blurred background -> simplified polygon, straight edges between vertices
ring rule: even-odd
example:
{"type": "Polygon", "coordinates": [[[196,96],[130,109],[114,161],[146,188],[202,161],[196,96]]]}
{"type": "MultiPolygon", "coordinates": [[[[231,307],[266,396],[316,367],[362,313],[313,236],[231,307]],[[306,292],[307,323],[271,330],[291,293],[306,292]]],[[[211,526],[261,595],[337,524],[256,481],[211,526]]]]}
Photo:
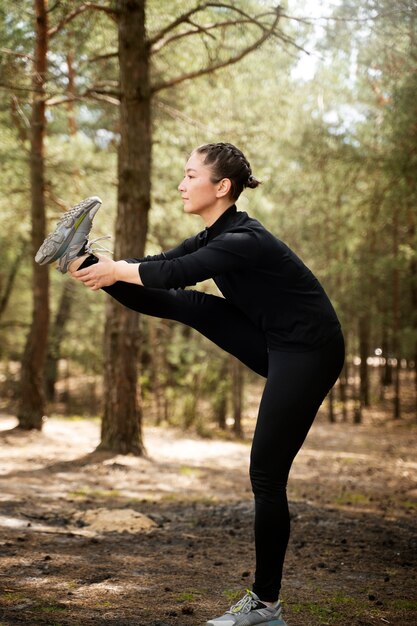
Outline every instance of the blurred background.
{"type": "MultiPolygon", "coordinates": [[[[19,428],[41,430],[45,415],[104,416],[101,447],[142,454],[142,424],[174,425],[207,436],[217,432],[240,438],[253,417],[263,380],[190,329],[173,322],[131,315],[108,303],[104,293],[91,293],[50,267],[35,266],[33,255],[64,211],[89,194],[104,199],[91,236],[113,234],[116,258],[156,253],[168,249],[205,226],[197,217],[184,215],[177,188],[188,153],[200,143],[228,141],[242,148],[263,186],[240,197],[237,208],[257,218],[278,237],[287,243],[319,277],[338,311],[346,337],[347,357],[344,371],[323,410],[329,422],[358,422],[382,413],[384,420],[416,420],[417,294],[416,220],[417,216],[417,7],[414,0],[330,0],[323,2],[287,1],[278,7],[266,0],[247,0],[207,3],[184,0],[85,3],[77,0],[0,0],[0,412],[17,416],[19,428]]],[[[217,293],[210,280],[197,288],[217,293]]]]}

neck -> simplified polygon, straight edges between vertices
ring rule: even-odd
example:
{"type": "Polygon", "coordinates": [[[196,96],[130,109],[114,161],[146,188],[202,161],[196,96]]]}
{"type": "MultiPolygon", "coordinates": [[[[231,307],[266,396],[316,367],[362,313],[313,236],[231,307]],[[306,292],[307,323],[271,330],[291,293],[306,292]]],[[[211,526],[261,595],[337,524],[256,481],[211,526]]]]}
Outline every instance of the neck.
{"type": "Polygon", "coordinates": [[[218,204],[214,206],[209,208],[204,214],[200,214],[201,218],[204,220],[206,227],[209,227],[216,222],[219,217],[229,208],[234,204],[233,200],[229,199],[230,200],[225,200],[218,204]]]}

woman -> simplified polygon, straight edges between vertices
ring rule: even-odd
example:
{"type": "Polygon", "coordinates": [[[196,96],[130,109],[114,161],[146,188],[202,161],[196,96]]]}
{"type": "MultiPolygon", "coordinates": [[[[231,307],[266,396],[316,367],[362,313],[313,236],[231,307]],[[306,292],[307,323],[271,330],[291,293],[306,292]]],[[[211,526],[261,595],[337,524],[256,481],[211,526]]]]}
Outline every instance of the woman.
{"type": "Polygon", "coordinates": [[[344,361],[344,341],[337,316],[324,290],[310,271],[288,247],[269,232],[256,220],[237,210],[235,203],[244,188],[255,188],[259,184],[242,152],[230,143],[205,144],[193,151],[186,165],[184,177],[178,188],[182,197],[185,212],[198,215],[204,220],[206,228],[173,249],[155,256],[117,261],[89,254],[86,238],[100,199],[93,198],[73,209],[68,222],[84,224],[84,233],[72,226],[59,226],[43,245],[50,251],[38,251],[39,263],[60,259],[60,271],[69,270],[72,276],[92,290],[103,289],[122,304],[141,313],[179,321],[194,328],[266,379],[251,451],[250,476],[255,499],[255,531],[256,569],[253,589],[220,617],[208,621],[206,626],[250,626],[255,625],[284,626],[279,596],[283,565],[290,529],[286,487],[289,471],[323,400],[337,379],[344,361]],[[183,288],[212,277],[225,298],[183,288]],[[54,237],[60,242],[50,249],[54,237]]]}

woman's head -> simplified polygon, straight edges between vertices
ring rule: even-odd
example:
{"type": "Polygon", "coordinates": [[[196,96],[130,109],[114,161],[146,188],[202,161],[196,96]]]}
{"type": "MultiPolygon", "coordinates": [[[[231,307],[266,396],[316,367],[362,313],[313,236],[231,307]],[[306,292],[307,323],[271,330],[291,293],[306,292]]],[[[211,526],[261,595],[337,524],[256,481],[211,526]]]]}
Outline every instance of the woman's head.
{"type": "Polygon", "coordinates": [[[210,143],[199,146],[192,152],[201,156],[204,164],[211,170],[211,182],[217,183],[224,179],[229,179],[231,183],[230,190],[230,197],[234,202],[238,199],[244,188],[255,188],[261,183],[253,176],[250,164],[242,152],[232,144],[220,142],[218,143],[210,143]]]}
{"type": "Polygon", "coordinates": [[[252,175],[249,163],[241,151],[231,144],[221,143],[206,144],[195,149],[191,154],[186,164],[184,177],[178,187],[184,203],[184,211],[187,213],[200,215],[208,225],[212,224],[221,214],[237,200],[240,194],[245,187],[253,188],[259,185],[259,181],[252,175]]]}

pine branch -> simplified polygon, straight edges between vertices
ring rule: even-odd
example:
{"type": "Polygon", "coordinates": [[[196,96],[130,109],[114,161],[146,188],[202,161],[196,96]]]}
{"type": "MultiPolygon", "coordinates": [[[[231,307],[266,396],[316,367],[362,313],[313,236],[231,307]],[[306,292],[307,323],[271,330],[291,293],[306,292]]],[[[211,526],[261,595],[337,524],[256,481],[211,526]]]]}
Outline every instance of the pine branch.
{"type": "Polygon", "coordinates": [[[28,138],[29,131],[30,127],[30,123],[23,111],[16,96],[12,94],[11,101],[11,116],[14,123],[17,129],[18,133],[19,139],[22,145],[25,145],[28,138]]]}
{"type": "MultiPolygon", "coordinates": [[[[197,6],[181,15],[175,20],[150,39],[148,41],[148,46],[152,48],[169,33],[183,23],[193,24],[189,18],[197,13],[202,12],[209,8],[216,8],[227,9],[242,16],[251,22],[263,26],[259,21],[259,18],[263,17],[268,14],[263,14],[257,17],[251,16],[241,9],[228,3],[214,2],[207,2],[197,6]]],[[[274,12],[275,14],[281,11],[279,5],[274,12]]]]}
{"type": "Polygon", "coordinates": [[[198,128],[206,133],[209,133],[210,129],[207,125],[200,122],[200,121],[193,118],[178,109],[174,108],[173,106],[162,101],[157,101],[156,106],[161,109],[165,112],[173,119],[179,120],[188,124],[191,126],[198,128]]]}
{"type": "MultiPolygon", "coordinates": [[[[228,66],[236,63],[252,52],[260,46],[270,37],[275,34],[277,34],[275,30],[281,15],[279,6],[276,8],[275,14],[275,18],[272,24],[267,29],[262,23],[262,35],[251,45],[245,48],[235,55],[230,57],[224,61],[214,63],[195,71],[187,73],[167,81],[162,81],[153,86],[152,93],[154,93],[192,79],[211,73],[228,66]]],[[[212,2],[207,4],[213,6],[212,2]]],[[[214,5],[217,6],[225,6],[223,5],[214,5]]]]}
{"type": "Polygon", "coordinates": [[[82,62],[82,64],[86,64],[103,60],[106,60],[119,57],[118,56],[118,52],[116,51],[117,52],[106,53],[108,54],[96,55],[98,56],[88,58],[86,61],[82,62]]]}
{"type": "Polygon", "coordinates": [[[120,92],[101,89],[99,88],[92,87],[85,90],[85,91],[77,95],[57,95],[49,97],[46,101],[46,105],[49,107],[58,106],[71,102],[80,101],[84,101],[89,98],[100,101],[103,101],[116,106],[120,105],[120,92]]]}
{"type": "Polygon", "coordinates": [[[101,11],[107,14],[114,19],[118,19],[117,18],[118,11],[109,7],[91,2],[86,3],[81,5],[75,9],[61,20],[55,27],[51,28],[48,32],[48,37],[53,38],[65,26],[74,19],[86,11],[90,10],[94,10],[101,11]]]}
{"type": "Polygon", "coordinates": [[[238,20],[221,22],[205,26],[201,26],[190,21],[190,25],[194,26],[194,29],[190,29],[179,33],[168,38],[160,40],[157,44],[153,46],[152,51],[155,54],[159,52],[165,46],[185,37],[203,33],[215,40],[215,36],[211,34],[211,30],[246,24],[254,24],[252,19],[243,18],[238,20]]]}
{"type": "Polygon", "coordinates": [[[22,53],[16,52],[7,48],[0,48],[0,52],[5,54],[22,58],[29,60],[34,63],[34,57],[31,55],[26,53],[22,53]]]}

